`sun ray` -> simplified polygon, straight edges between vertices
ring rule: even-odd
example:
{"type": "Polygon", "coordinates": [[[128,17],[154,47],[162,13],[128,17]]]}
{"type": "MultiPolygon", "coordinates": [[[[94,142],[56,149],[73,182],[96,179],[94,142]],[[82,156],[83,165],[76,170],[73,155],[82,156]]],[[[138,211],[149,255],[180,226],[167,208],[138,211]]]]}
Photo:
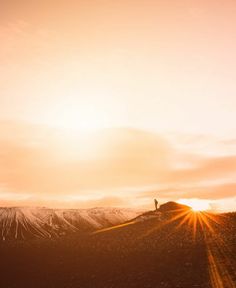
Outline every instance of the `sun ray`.
{"type": "Polygon", "coordinates": [[[144,238],[148,236],[157,230],[161,228],[166,225],[167,225],[183,217],[188,214],[188,210],[184,210],[181,209],[177,210],[172,210],[171,212],[172,214],[176,214],[176,215],[175,215],[171,217],[170,218],[170,219],[164,221],[157,226],[149,230],[144,234],[140,236],[140,238],[144,238]],[[177,212],[178,212],[177,214],[176,213],[177,212]]]}
{"type": "Polygon", "coordinates": [[[93,235],[109,231],[118,229],[124,227],[135,224],[135,221],[132,221],[122,224],[106,228],[94,231],[93,233],[92,231],[92,235],[93,235]]]}

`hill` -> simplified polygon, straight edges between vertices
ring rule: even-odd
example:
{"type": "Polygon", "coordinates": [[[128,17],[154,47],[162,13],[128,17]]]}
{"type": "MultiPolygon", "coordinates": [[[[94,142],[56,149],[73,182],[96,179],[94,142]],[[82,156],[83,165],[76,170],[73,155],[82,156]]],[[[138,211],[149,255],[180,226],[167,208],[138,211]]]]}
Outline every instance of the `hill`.
{"type": "Polygon", "coordinates": [[[151,211],[152,216],[142,221],[135,221],[135,218],[131,221],[105,229],[100,229],[95,233],[86,233],[80,234],[76,232],[51,240],[42,238],[31,241],[10,241],[0,242],[0,251],[1,255],[0,268],[1,272],[0,287],[29,287],[42,288],[55,287],[60,288],[64,287],[101,288],[157,288],[161,287],[174,288],[187,288],[192,287],[211,288],[215,287],[234,288],[236,283],[236,266],[235,262],[236,248],[236,213],[230,213],[219,215],[215,215],[203,212],[195,213],[188,209],[181,210],[175,213],[171,213],[164,208],[165,212],[157,212],[151,211]]]}

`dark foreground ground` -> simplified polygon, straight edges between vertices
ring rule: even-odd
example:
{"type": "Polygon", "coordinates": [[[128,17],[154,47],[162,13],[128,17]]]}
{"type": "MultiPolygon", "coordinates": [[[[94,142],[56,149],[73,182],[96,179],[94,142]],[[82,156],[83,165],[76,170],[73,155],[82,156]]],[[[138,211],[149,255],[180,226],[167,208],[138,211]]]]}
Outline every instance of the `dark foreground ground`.
{"type": "Polygon", "coordinates": [[[94,288],[130,288],[179,287],[183,288],[198,287],[236,288],[236,266],[235,262],[236,248],[236,214],[232,213],[219,216],[204,215],[200,216],[191,212],[191,215],[167,215],[162,219],[153,219],[93,234],[76,234],[54,240],[43,240],[0,242],[0,287],[5,288],[29,288],[47,288],[51,287],[60,288],[94,288]]]}

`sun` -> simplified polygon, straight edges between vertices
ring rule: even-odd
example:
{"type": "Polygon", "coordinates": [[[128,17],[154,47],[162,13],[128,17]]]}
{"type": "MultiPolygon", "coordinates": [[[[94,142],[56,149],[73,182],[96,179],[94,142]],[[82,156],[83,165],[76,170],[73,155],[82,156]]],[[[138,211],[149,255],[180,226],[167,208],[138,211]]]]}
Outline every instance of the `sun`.
{"type": "Polygon", "coordinates": [[[52,109],[50,109],[50,113],[44,116],[43,122],[49,126],[50,126],[62,129],[66,131],[72,131],[76,130],[82,132],[91,132],[105,128],[108,126],[109,122],[108,111],[103,111],[93,105],[68,105],[59,103],[52,109]]]}
{"type": "Polygon", "coordinates": [[[86,107],[88,109],[81,109],[78,111],[72,107],[69,108],[71,109],[66,110],[61,116],[58,120],[57,124],[62,128],[66,129],[67,130],[78,130],[87,132],[97,130],[102,128],[104,123],[104,118],[100,111],[94,109],[90,109],[86,107]]]}
{"type": "Polygon", "coordinates": [[[209,200],[193,198],[191,199],[180,199],[178,202],[178,203],[190,206],[191,207],[193,211],[206,211],[211,209],[211,207],[209,203],[209,200]]]}

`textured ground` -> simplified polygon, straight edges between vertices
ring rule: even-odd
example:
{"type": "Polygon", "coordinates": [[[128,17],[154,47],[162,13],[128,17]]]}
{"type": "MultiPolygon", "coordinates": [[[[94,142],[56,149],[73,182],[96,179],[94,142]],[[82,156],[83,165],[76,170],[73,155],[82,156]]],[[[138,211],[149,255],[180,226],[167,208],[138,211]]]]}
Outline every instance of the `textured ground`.
{"type": "Polygon", "coordinates": [[[42,239],[27,241],[6,241],[0,243],[0,287],[8,288],[13,287],[27,287],[44,288],[48,287],[101,288],[154,288],[168,287],[173,288],[177,287],[184,288],[197,287],[236,288],[236,282],[235,272],[236,268],[235,262],[236,248],[236,214],[232,213],[216,216],[177,212],[179,213],[165,213],[156,217],[152,213],[143,220],[137,221],[108,230],[103,230],[94,234],[75,234],[52,240],[42,239]]]}

